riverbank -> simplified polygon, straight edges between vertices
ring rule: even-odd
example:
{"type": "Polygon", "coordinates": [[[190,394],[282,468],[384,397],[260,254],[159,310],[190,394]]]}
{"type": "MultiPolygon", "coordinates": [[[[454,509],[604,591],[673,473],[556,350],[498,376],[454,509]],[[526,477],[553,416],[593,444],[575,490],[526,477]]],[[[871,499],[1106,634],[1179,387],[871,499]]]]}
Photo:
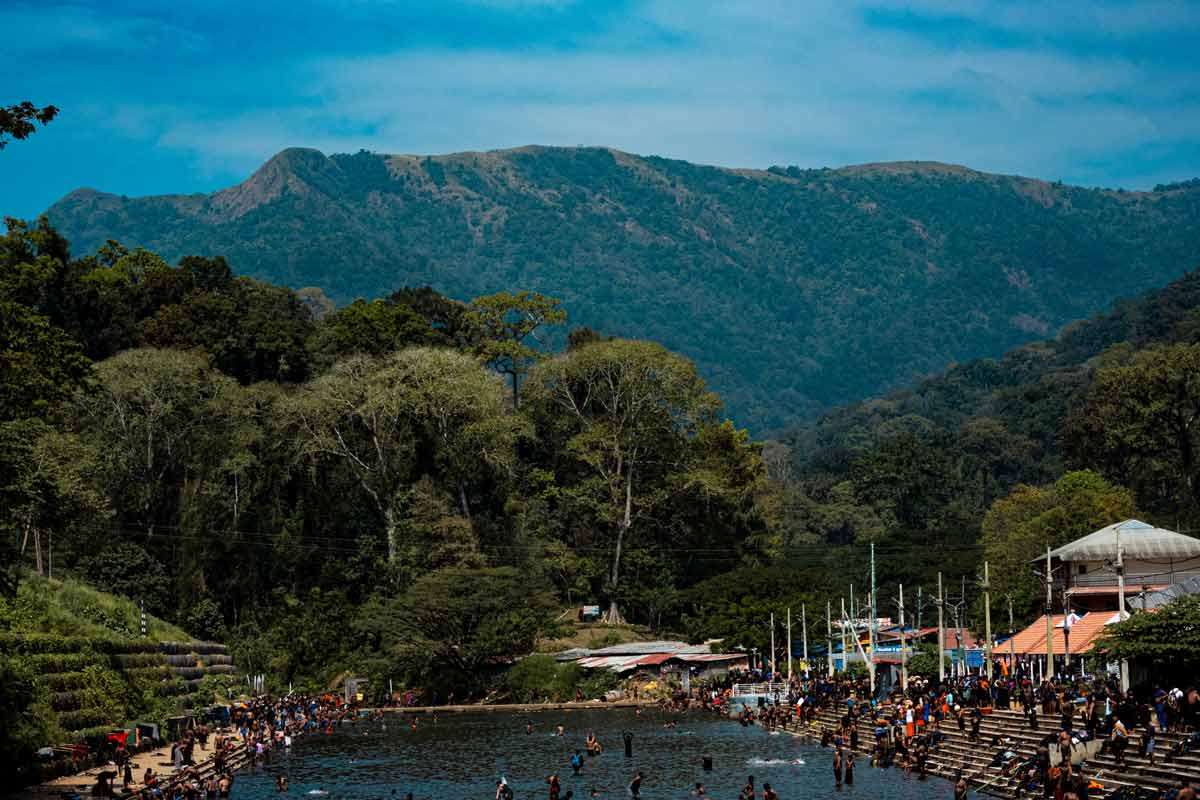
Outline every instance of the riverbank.
{"type": "MultiPolygon", "coordinates": [[[[100,773],[118,771],[113,764],[105,764],[39,784],[25,787],[13,793],[2,795],[7,800],[57,800],[74,795],[90,797],[100,773]]],[[[161,785],[169,784],[174,776],[183,770],[176,768],[172,758],[172,743],[166,743],[159,747],[133,755],[131,761],[135,782],[130,787],[135,793],[145,787],[139,781],[148,767],[153,769],[161,785]]],[[[249,762],[249,755],[245,747],[239,747],[226,757],[226,769],[236,771],[249,762]]],[[[214,755],[211,751],[193,765],[202,777],[206,777],[215,769],[214,755]]],[[[119,796],[121,781],[119,775],[113,783],[119,796]]],[[[232,736],[232,729],[228,728],[219,732],[232,736]]]]}

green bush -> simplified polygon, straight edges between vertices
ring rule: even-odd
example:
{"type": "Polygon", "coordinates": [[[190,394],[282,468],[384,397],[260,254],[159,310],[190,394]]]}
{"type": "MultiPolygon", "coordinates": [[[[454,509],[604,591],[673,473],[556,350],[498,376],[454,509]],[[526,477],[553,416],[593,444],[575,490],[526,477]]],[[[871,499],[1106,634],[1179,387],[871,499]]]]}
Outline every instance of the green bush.
{"type": "Polygon", "coordinates": [[[508,698],[516,702],[538,702],[543,700],[558,701],[573,699],[574,689],[579,677],[580,670],[575,663],[559,664],[551,655],[535,654],[525,658],[512,667],[503,677],[503,687],[508,698]]]}
{"type": "Polygon", "coordinates": [[[538,702],[542,701],[561,702],[574,700],[577,687],[582,691],[586,699],[595,699],[617,686],[620,680],[616,674],[608,670],[585,671],[575,662],[558,663],[551,655],[536,654],[527,657],[515,665],[502,678],[502,688],[507,698],[515,702],[538,702]]]}
{"type": "Polygon", "coordinates": [[[589,649],[600,649],[611,646],[620,644],[624,641],[621,635],[617,631],[609,630],[592,638],[588,644],[589,649]]]}

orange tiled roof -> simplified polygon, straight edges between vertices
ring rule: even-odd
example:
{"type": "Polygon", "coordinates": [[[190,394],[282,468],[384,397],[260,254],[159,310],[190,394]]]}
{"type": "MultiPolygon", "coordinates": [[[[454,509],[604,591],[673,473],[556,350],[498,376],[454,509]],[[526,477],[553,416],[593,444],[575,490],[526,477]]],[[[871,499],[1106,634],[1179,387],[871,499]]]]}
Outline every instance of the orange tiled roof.
{"type": "MultiPolygon", "coordinates": [[[[1116,620],[1117,615],[1115,611],[1094,611],[1077,618],[1071,626],[1069,640],[1071,654],[1080,654],[1088,651],[1107,623],[1116,620]]],[[[1012,648],[1017,654],[1030,655],[1043,655],[1047,652],[1046,641],[1046,621],[1044,615],[1015,635],[1012,648]]],[[[1052,620],[1054,626],[1051,644],[1055,655],[1062,655],[1066,652],[1065,647],[1063,624],[1064,615],[1053,615],[1052,620]]],[[[996,654],[1003,654],[1009,651],[1008,642],[996,646],[996,654]]]]}

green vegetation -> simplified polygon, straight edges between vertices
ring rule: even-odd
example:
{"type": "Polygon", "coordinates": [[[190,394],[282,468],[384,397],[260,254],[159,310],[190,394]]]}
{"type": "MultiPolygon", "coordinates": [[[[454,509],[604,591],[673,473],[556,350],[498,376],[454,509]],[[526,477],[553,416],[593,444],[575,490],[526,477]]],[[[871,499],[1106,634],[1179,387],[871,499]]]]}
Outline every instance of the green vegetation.
{"type": "Polygon", "coordinates": [[[33,752],[42,747],[102,735],[135,721],[164,723],[168,717],[213,703],[214,698],[229,696],[229,675],[213,674],[232,668],[208,666],[222,660],[209,656],[181,654],[178,658],[192,661],[190,668],[176,669],[160,649],[160,642],[188,642],[193,638],[179,628],[148,614],[146,638],[140,636],[140,610],[128,599],[104,593],[78,581],[52,579],[27,574],[8,592],[0,594],[0,678],[5,688],[0,706],[0,765],[20,781],[49,777],[63,765],[45,762],[32,772],[33,752]],[[180,674],[203,674],[199,680],[187,680],[180,674]]]}
{"type": "Polygon", "coordinates": [[[558,663],[552,656],[537,654],[524,658],[504,674],[502,685],[505,699],[511,702],[571,701],[575,699],[576,688],[589,700],[601,697],[606,691],[617,688],[620,678],[613,672],[605,670],[587,673],[574,662],[558,663]]]}
{"type": "Polygon", "coordinates": [[[1194,423],[1198,401],[1196,361],[1200,356],[1200,272],[1194,272],[1139,299],[1116,302],[1111,312],[1068,327],[1058,338],[1017,348],[998,359],[982,359],[956,366],[911,388],[833,410],[820,419],[764,446],[764,459],[779,491],[784,539],[778,544],[785,556],[837,565],[859,583],[866,572],[864,543],[876,542],[881,584],[923,585],[928,594],[940,570],[950,579],[979,577],[984,557],[992,563],[993,597],[1000,604],[1011,593],[1018,622],[1040,613],[1041,604],[1025,564],[1039,553],[1110,523],[1134,516],[1175,529],[1194,529],[1200,520],[1191,455],[1200,444],[1200,431],[1194,423]]]}
{"type": "MultiPolygon", "coordinates": [[[[76,579],[50,579],[28,574],[19,584],[13,597],[0,597],[0,630],[17,634],[51,634],[63,637],[80,637],[93,640],[118,640],[140,638],[140,609],[136,603],[122,596],[104,593],[76,579]]],[[[147,614],[147,638],[153,642],[175,642],[190,641],[193,637],[180,628],[153,615],[147,614]]]]}
{"type": "Polygon", "coordinates": [[[172,260],[191,254],[224,255],[240,273],[296,288],[319,286],[340,303],[386,296],[397,287],[429,285],[460,301],[522,286],[560,299],[574,322],[607,334],[655,341],[695,362],[700,375],[723,397],[735,422],[759,433],[918,379],[955,361],[998,354],[1097,311],[1116,298],[1162,285],[1194,265],[1200,246],[1200,186],[1180,183],[1150,193],[1091,190],[922,161],[829,169],[728,170],[598,148],[532,148],[425,158],[366,154],[325,156],[311,149],[280,152],[244,183],[216,193],[128,199],[85,189],[70,193],[47,212],[81,251],[96,250],[110,238],[149,248],[172,260]]]}
{"type": "Polygon", "coordinates": [[[1107,661],[1126,659],[1152,663],[1163,675],[1179,676],[1190,680],[1200,665],[1200,596],[1181,597],[1157,609],[1153,613],[1135,614],[1122,622],[1106,627],[1096,644],[1096,651],[1107,661]]]}
{"type": "MultiPolygon", "coordinates": [[[[494,675],[544,642],[572,635],[554,614],[578,602],[604,602],[616,614],[658,632],[677,621],[684,589],[730,566],[764,557],[759,548],[772,540],[770,490],[756,444],[726,421],[690,362],[658,345],[576,332],[563,353],[533,348],[536,334],[565,318],[558,301],[532,292],[503,293],[460,304],[427,289],[403,289],[383,300],[331,310],[318,291],[298,293],[235,276],[221,257],[184,257],[173,267],[153,253],[107,242],[93,255],[72,259],[64,239],[43,219],[34,225],[12,221],[0,244],[0,297],[58,337],[82,359],[79,374],[61,375],[48,354],[20,350],[29,368],[13,376],[14,397],[41,396],[12,403],[0,418],[0,523],[13,533],[0,545],[36,574],[64,575],[145,603],[147,610],[202,637],[229,642],[240,668],[298,688],[323,689],[348,670],[407,687],[480,698],[492,691],[494,675]]],[[[132,607],[71,601],[81,624],[122,637],[136,632],[132,607]]]]}
{"type": "Polygon", "coordinates": [[[16,140],[24,140],[37,130],[35,123],[43,125],[49,124],[58,114],[59,109],[51,104],[40,108],[27,100],[19,103],[5,107],[0,107],[0,150],[4,149],[8,143],[9,138],[16,140]]]}

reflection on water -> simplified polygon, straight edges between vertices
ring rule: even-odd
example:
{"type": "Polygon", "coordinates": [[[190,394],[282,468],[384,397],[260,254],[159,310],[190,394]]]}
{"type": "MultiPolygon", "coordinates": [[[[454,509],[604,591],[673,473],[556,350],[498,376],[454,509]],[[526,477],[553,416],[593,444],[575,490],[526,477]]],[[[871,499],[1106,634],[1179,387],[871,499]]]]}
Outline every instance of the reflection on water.
{"type": "Polygon", "coordinates": [[[265,800],[276,797],[275,776],[286,773],[291,787],[287,796],[298,800],[316,791],[328,792],[328,798],[401,798],[409,791],[417,798],[493,800],[498,778],[505,775],[518,800],[547,800],[546,776],[557,769],[564,794],[573,791],[575,800],[590,800],[593,790],[604,800],[624,800],[628,782],[639,769],[645,774],[641,795],[649,800],[665,798],[689,799],[689,791],[698,780],[715,800],[733,800],[751,773],[759,786],[769,781],[783,800],[870,798],[874,800],[924,800],[949,796],[951,787],[936,778],[923,783],[896,770],[873,770],[859,757],[855,786],[834,789],[830,750],[788,735],[773,735],[697,712],[677,716],[678,728],[663,728],[666,716],[652,711],[636,717],[631,709],[545,712],[523,716],[487,712],[442,715],[436,723],[422,716],[415,732],[398,716],[388,715],[387,720],[346,725],[330,735],[318,734],[297,741],[290,754],[276,754],[269,763],[236,777],[233,800],[265,800]],[[605,751],[599,757],[585,758],[581,775],[573,775],[569,760],[576,749],[583,751],[587,730],[594,730],[605,751]],[[633,733],[633,758],[623,756],[622,733],[633,733]],[[713,758],[713,772],[702,771],[703,757],[713,758]],[[566,726],[566,736],[552,735],[557,724],[566,726]],[[534,722],[534,734],[524,732],[528,721],[534,722]]]}

